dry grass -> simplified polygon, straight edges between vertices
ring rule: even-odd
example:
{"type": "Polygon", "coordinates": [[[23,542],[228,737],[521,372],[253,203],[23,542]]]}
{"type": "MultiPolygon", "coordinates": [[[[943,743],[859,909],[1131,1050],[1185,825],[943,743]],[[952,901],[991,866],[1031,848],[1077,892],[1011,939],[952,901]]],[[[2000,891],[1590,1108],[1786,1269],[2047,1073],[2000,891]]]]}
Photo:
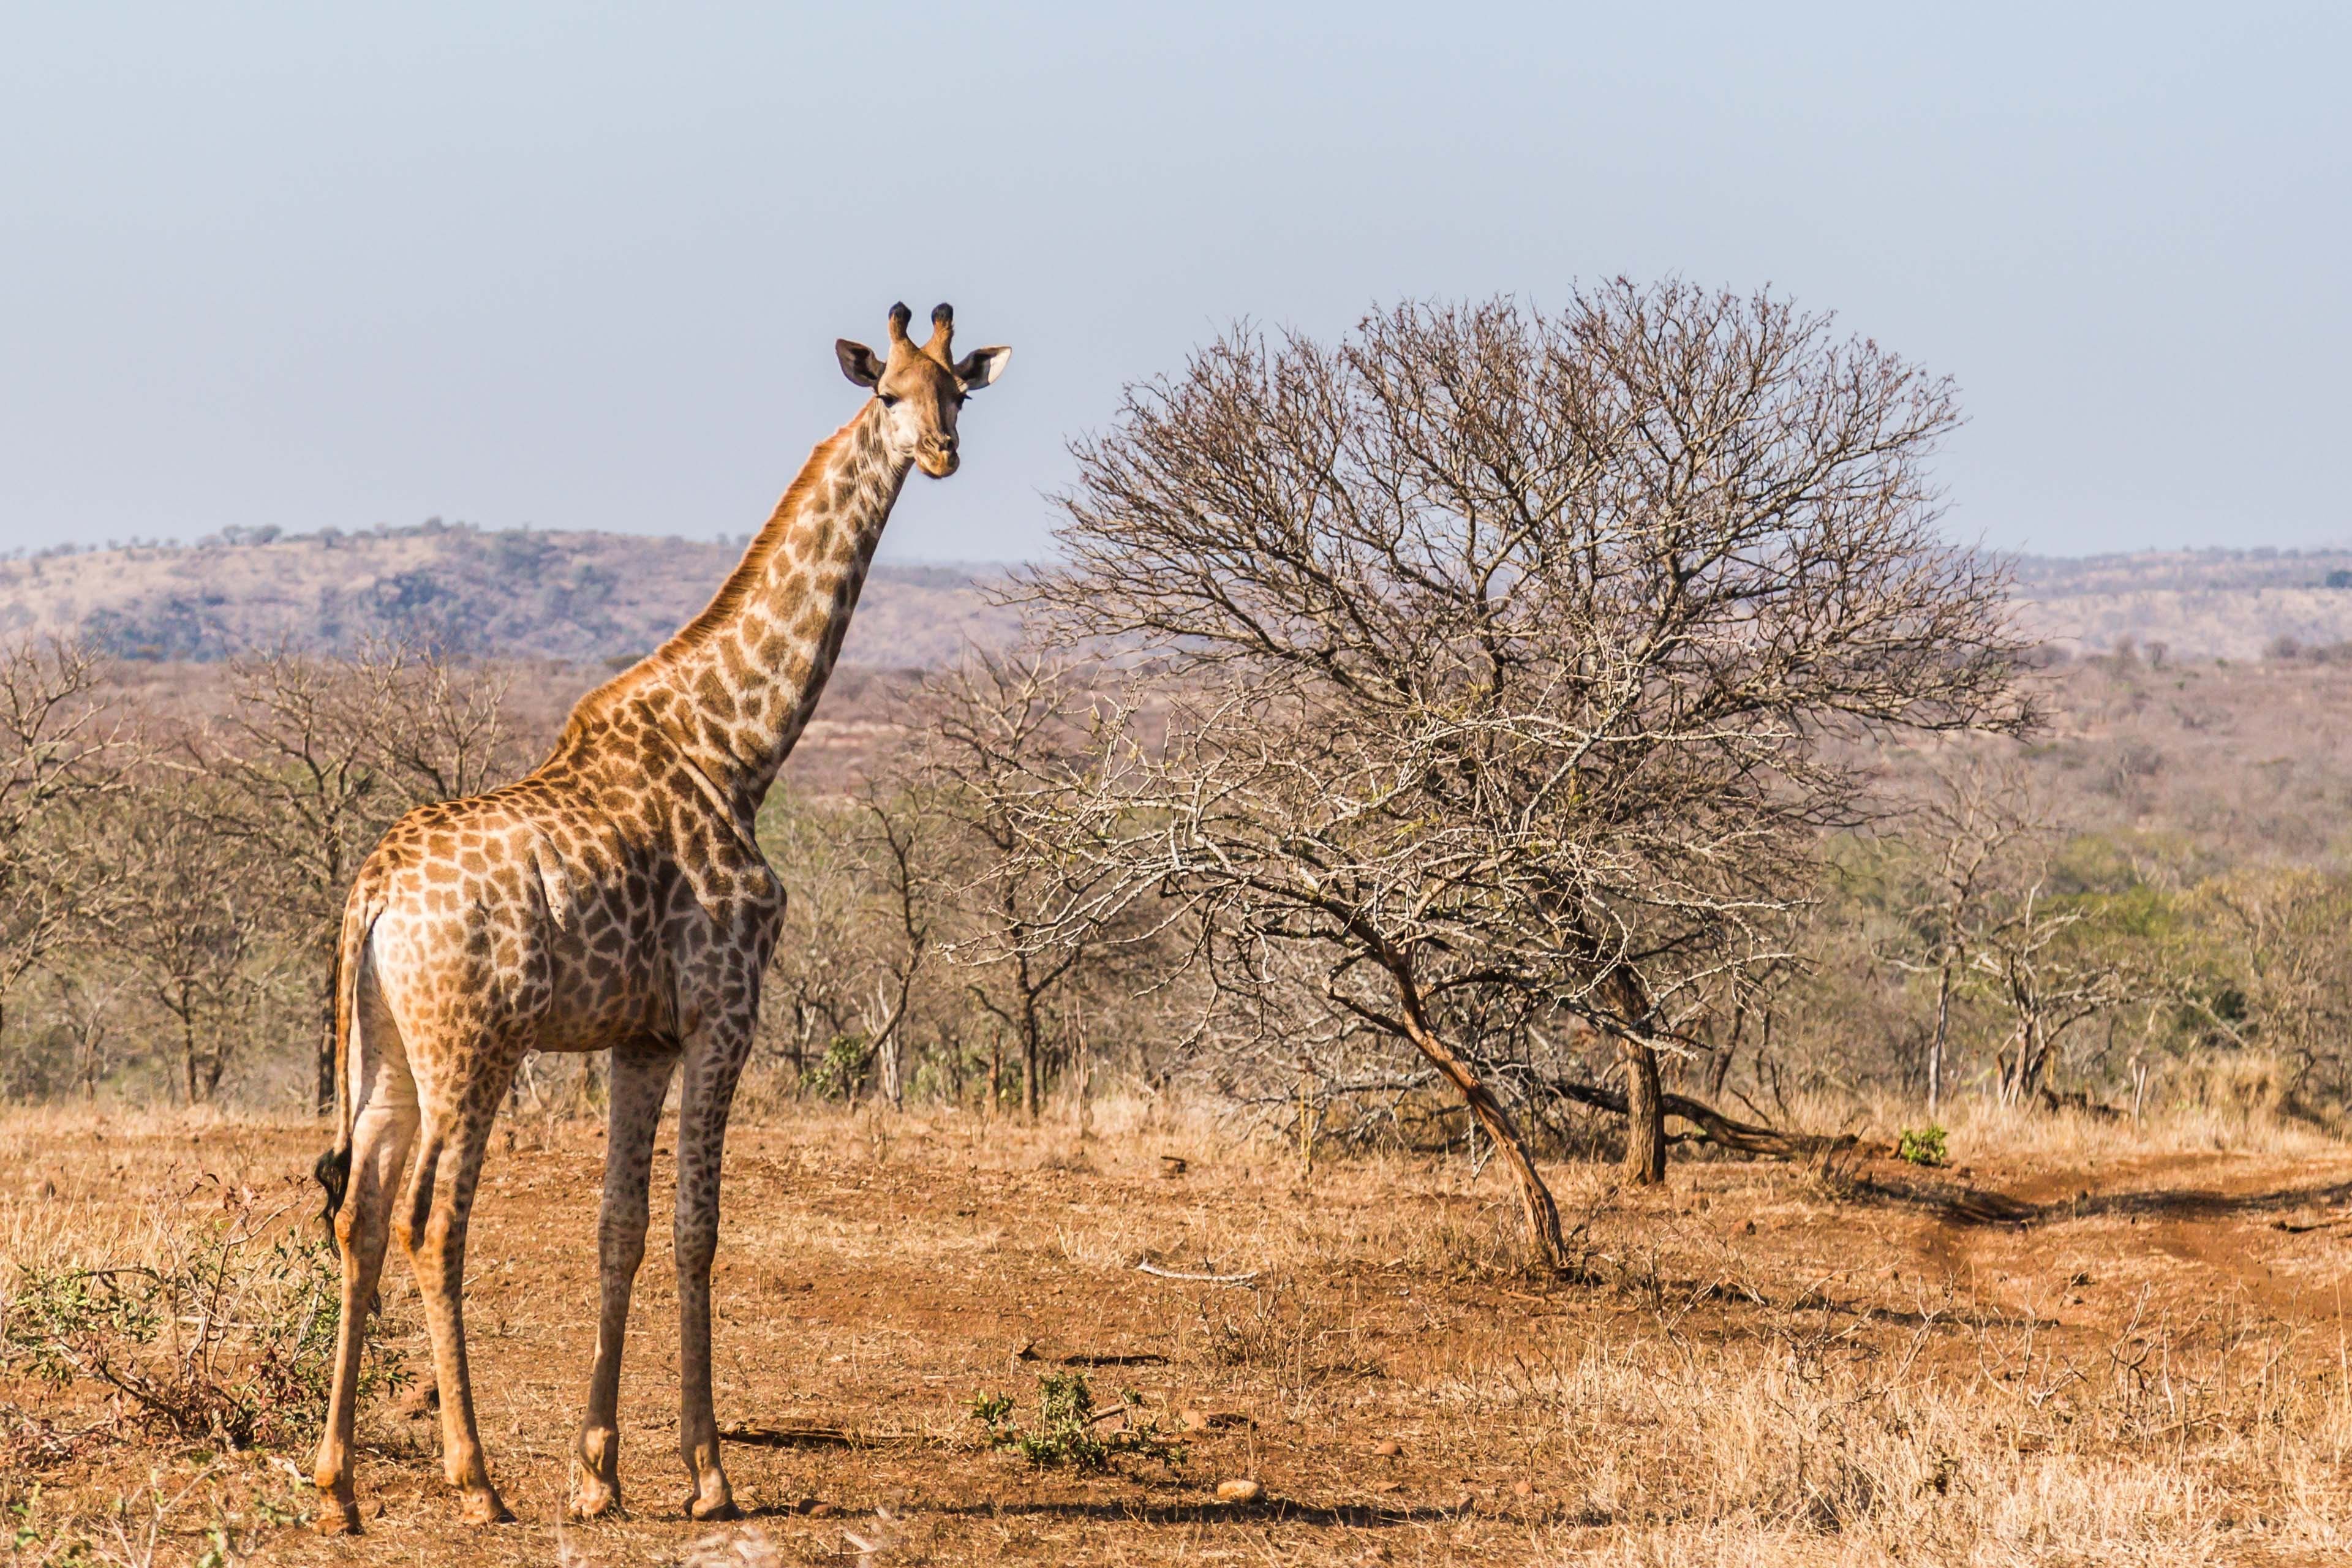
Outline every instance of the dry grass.
{"type": "MultiPolygon", "coordinates": [[[[524,1522],[480,1533],[460,1527],[437,1479],[433,1426],[380,1404],[363,1413],[360,1482],[370,1533],[357,1542],[320,1541],[289,1521],[310,1504],[280,1456],[168,1439],[111,1410],[100,1390],[0,1377],[0,1491],[28,1562],[138,1561],[192,1562],[220,1545],[280,1561],[355,1563],[1542,1562],[1642,1564],[2340,1563],[2352,1554],[2352,1407],[2341,1279],[2352,1258],[2352,1152],[2298,1132],[2245,1133],[2216,1150],[2207,1130],[1958,1117],[1953,1146],[1968,1177],[1864,1159],[1822,1171],[1723,1162],[1681,1164],[1664,1193],[1625,1193],[1591,1166],[1554,1172],[1591,1282],[1566,1286],[1526,1268],[1497,1173],[1396,1155],[1317,1165],[1225,1137],[1213,1121],[1144,1100],[1096,1108],[1094,1139],[954,1115],[812,1115],[735,1136],[719,1284],[721,1418],[821,1422],[876,1439],[856,1447],[730,1449],[751,1523],[715,1534],[677,1517],[674,1294],[658,1245],[641,1279],[623,1413],[629,1521],[569,1529],[555,1522],[591,1344],[597,1128],[540,1121],[492,1157],[470,1265],[478,1399],[494,1468],[524,1522]],[[989,1447],[969,1400],[999,1390],[1034,1408],[1037,1376],[1087,1360],[1099,1403],[1131,1385],[1165,1428],[1192,1424],[1181,1466],[1117,1456],[1106,1473],[1040,1469],[989,1447]],[[1143,1256],[1180,1269],[1257,1275],[1247,1287],[1186,1284],[1138,1274],[1143,1256]],[[2033,1208],[2031,1224],[1983,1223],[1988,1188],[2033,1208]],[[1260,1479],[1265,1504],[1219,1504],[1218,1479],[1260,1479]]],[[[310,1124],[40,1113],[0,1121],[0,1297],[26,1268],[159,1256],[156,1199],[201,1182],[293,1195],[319,1135],[310,1124]]],[[[423,1356],[406,1281],[386,1290],[391,1339],[423,1356]]]]}

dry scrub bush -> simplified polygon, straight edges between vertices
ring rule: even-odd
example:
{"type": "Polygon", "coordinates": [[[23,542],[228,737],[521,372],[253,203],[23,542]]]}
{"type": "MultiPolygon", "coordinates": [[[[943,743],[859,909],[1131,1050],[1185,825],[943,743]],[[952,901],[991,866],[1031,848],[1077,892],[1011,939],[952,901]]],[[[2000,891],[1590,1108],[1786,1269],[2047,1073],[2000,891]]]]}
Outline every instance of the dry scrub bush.
{"type": "MultiPolygon", "coordinates": [[[[259,1194],[205,1176],[182,1195],[148,1205],[142,1244],[131,1251],[16,1258],[12,1279],[0,1280],[0,1366],[62,1386],[83,1382],[110,1390],[133,1420],[163,1435],[236,1447],[289,1446],[312,1434],[323,1414],[340,1310],[341,1270],[333,1247],[307,1226],[307,1194],[266,1205],[259,1194]]],[[[363,1379],[371,1387],[399,1377],[371,1353],[363,1379]]]]}

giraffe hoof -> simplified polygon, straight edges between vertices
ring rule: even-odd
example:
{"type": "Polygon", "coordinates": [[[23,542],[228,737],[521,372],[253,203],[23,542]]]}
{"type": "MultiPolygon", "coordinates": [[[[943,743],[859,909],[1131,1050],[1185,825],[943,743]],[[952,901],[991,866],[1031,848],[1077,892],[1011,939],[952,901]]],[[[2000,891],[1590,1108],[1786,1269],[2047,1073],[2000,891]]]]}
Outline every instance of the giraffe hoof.
{"type": "Polygon", "coordinates": [[[477,1525],[488,1525],[511,1522],[516,1519],[493,1488],[477,1490],[469,1489],[465,1492],[460,1507],[460,1514],[465,1522],[477,1525]]]}
{"type": "Polygon", "coordinates": [[[321,1498],[321,1509],[313,1521],[313,1528],[319,1534],[327,1536],[357,1535],[362,1533],[362,1517],[354,1498],[340,1498],[329,1495],[321,1498]]]}
{"type": "Polygon", "coordinates": [[[694,1497],[689,1500],[688,1510],[690,1517],[698,1522],[722,1522],[740,1520],[743,1516],[729,1492],[722,1490],[712,1498],[694,1497]]]}
{"type": "Polygon", "coordinates": [[[569,1515],[575,1521],[583,1521],[623,1516],[623,1511],[618,1488],[585,1479],[574,1485],[568,1505],[569,1515]]]}

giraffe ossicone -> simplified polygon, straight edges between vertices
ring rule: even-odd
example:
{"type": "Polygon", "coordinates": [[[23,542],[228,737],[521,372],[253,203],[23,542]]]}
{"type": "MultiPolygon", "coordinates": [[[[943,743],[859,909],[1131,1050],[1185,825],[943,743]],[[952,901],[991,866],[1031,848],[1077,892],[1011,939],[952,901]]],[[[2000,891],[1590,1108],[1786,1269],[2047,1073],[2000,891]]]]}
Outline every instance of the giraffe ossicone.
{"type": "Polygon", "coordinates": [[[913,343],[904,304],[892,307],[885,354],[845,339],[835,345],[844,374],[873,395],[847,423],[817,447],[708,607],[658,649],[580,700],[548,760],[514,785],[409,813],[379,843],[354,879],[340,935],[335,984],[339,1096],[336,1146],[318,1163],[342,1259],[342,1305],[330,1407],[312,1476],[331,1504],[322,1525],[358,1531],[352,1449],[362,1346],[391,1233],[397,1232],[415,1266],[441,1396],[444,1469],[472,1521],[510,1518],[491,1482],[478,1437],[467,1362],[462,1295],[467,1225],[494,1115],[525,1052],[612,1052],[607,1157],[599,1223],[600,1327],[572,1472],[572,1511],[591,1518],[619,1507],[617,1394],[628,1301],[645,1246],[654,1131],[673,1076],[681,1075],[674,1231],[679,1298],[680,1446],[698,1520],[733,1514],[712,1405],[709,1289],[725,1128],[786,900],[753,835],[758,808],[807,722],[835,661],[880,533],[911,469],[943,479],[959,466],[958,415],[968,394],[1000,378],[1011,351],[999,345],[952,357],[952,310],[938,306],[928,342],[913,343]]]}

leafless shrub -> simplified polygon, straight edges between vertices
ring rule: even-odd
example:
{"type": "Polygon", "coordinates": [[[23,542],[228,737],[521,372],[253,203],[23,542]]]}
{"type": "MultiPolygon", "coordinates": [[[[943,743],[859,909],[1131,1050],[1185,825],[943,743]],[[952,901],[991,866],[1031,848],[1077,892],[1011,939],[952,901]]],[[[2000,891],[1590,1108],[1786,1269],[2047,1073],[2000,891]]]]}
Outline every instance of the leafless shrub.
{"type": "Polygon", "coordinates": [[[121,789],[132,748],[111,721],[100,694],[101,668],[92,654],[68,643],[0,647],[0,1019],[14,987],[43,963],[98,894],[86,858],[76,853],[68,821],[75,811],[121,789]]]}
{"type": "Polygon", "coordinates": [[[1066,563],[1028,583],[1048,635],[1139,645],[1145,655],[1099,716],[1092,757],[1032,802],[1030,852],[1086,862],[1086,889],[1059,912],[1091,921],[1150,889],[1192,913],[1221,989],[1255,1005],[1266,975],[1302,964],[1318,1005],[1421,1056],[1461,1093],[1514,1173],[1538,1249],[1559,1255],[1558,1215],[1516,1120],[1487,1085],[1494,1062],[1571,1017],[1620,1044],[1633,1110],[1628,1167],[1646,1180],[1663,1173],[1663,1121],[1654,1045],[1687,1045],[1721,981],[1786,963],[1789,917],[1811,897],[1822,830],[1869,814],[1864,766],[1823,739],[1893,727],[2014,729],[2030,722],[1997,569],[1938,542],[1925,459],[1957,419],[1947,385],[1779,300],[1616,282],[1548,317],[1507,304],[1406,307],[1368,319],[1339,346],[1236,331],[1197,355],[1180,376],[1131,390],[1117,429],[1076,447],[1079,483],[1064,500],[1066,563]]]}

